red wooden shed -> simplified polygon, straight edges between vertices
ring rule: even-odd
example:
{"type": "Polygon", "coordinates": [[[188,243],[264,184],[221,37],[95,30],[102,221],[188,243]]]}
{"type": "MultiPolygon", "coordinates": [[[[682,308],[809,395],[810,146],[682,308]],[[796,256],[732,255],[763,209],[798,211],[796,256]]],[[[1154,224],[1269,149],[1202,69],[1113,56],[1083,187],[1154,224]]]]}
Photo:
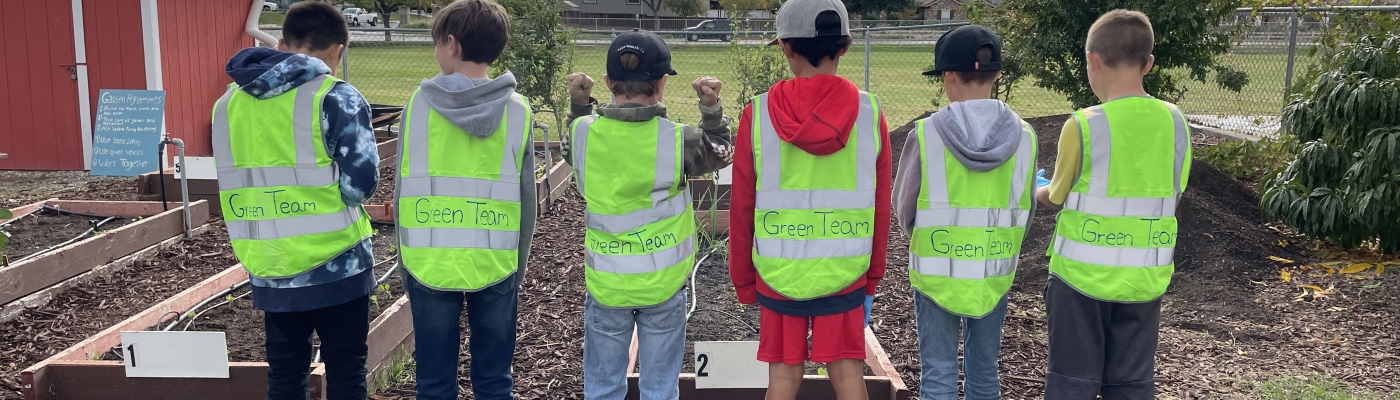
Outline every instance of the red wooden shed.
{"type": "Polygon", "coordinates": [[[161,89],[166,91],[165,131],[185,142],[189,156],[210,155],[210,109],[230,81],[222,70],[229,56],[255,42],[244,30],[253,0],[0,0],[0,8],[13,18],[0,25],[0,55],[0,153],[8,153],[8,159],[0,160],[0,170],[89,170],[94,106],[100,89],[161,89]]]}

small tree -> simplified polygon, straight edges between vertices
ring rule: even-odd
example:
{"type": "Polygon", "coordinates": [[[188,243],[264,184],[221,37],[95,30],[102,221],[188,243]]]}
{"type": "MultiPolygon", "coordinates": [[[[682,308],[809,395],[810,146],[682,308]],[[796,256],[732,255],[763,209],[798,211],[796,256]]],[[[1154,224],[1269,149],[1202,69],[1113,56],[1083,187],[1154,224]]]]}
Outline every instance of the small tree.
{"type": "Polygon", "coordinates": [[[1169,101],[1178,101],[1186,90],[1177,71],[1185,69],[1190,79],[1205,83],[1208,73],[1216,72],[1216,83],[1229,90],[1238,91],[1247,83],[1247,75],[1236,69],[1219,63],[1219,57],[1230,50],[1232,31],[1216,29],[1223,20],[1243,4],[1243,0],[1181,0],[1165,2],[1156,0],[1123,0],[1101,1],[1071,0],[1006,0],[991,17],[983,16],[981,22],[992,26],[1009,47],[1016,46],[1014,53],[1004,54],[1005,61],[1018,65],[1016,74],[1034,77],[1037,86],[1061,93],[1077,107],[1086,107],[1099,102],[1088,85],[1084,44],[1089,28],[1098,17],[1108,11],[1122,8],[1142,11],[1150,17],[1157,42],[1154,48],[1155,67],[1143,80],[1148,93],[1169,101]]]}
{"type": "Polygon", "coordinates": [[[1400,252],[1400,111],[1400,34],[1391,28],[1383,31],[1352,31],[1360,37],[1344,34],[1337,53],[1322,61],[1322,73],[1283,109],[1282,129],[1297,138],[1296,155],[1282,170],[1265,182],[1261,206],[1267,217],[1284,222],[1309,235],[1347,247],[1354,247],[1375,239],[1383,253],[1400,252]]]}
{"type": "MultiPolygon", "coordinates": [[[[741,45],[739,39],[730,42],[730,50],[733,72],[738,80],[739,94],[735,99],[737,105],[741,109],[747,105],[753,96],[766,92],[777,82],[792,77],[786,59],[777,46],[751,45],[741,45]]],[[[748,19],[735,22],[735,38],[750,37],[748,19]]],[[[760,43],[767,43],[774,38],[770,36],[760,36],[760,43]]]]}
{"type": "Polygon", "coordinates": [[[663,0],[662,4],[679,16],[684,17],[688,17],[702,15],[709,9],[709,4],[708,0],[663,0]]]}
{"type": "Polygon", "coordinates": [[[572,64],[574,31],[563,27],[561,3],[554,0],[497,0],[512,18],[509,42],[503,54],[493,65],[493,73],[498,74],[506,70],[511,71],[517,80],[517,92],[529,98],[535,112],[550,112],[554,114],[556,131],[562,128],[564,115],[559,111],[567,109],[567,97],[563,80],[572,64]]]}

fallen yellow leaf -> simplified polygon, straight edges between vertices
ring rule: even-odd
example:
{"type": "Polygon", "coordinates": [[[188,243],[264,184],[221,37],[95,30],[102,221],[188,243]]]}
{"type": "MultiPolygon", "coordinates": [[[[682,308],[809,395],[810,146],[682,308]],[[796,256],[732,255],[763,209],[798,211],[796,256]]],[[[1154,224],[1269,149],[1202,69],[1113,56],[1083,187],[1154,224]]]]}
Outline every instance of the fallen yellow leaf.
{"type": "Polygon", "coordinates": [[[1327,311],[1332,312],[1338,312],[1347,310],[1347,308],[1337,307],[1330,307],[1332,308],[1328,308],[1327,311]]]}
{"type": "Polygon", "coordinates": [[[1286,247],[1287,245],[1285,242],[1280,239],[1278,241],[1278,245],[1281,247],[1286,247]]]}
{"type": "Polygon", "coordinates": [[[1269,256],[1268,258],[1271,260],[1285,264],[1291,264],[1295,262],[1292,260],[1287,259],[1275,256],[1269,256]]]}
{"type": "Polygon", "coordinates": [[[1371,264],[1365,263],[1354,263],[1344,268],[1339,272],[1342,274],[1354,274],[1370,269],[1371,264]]]}
{"type": "Polygon", "coordinates": [[[1291,274],[1288,270],[1288,269],[1285,268],[1280,270],[1280,278],[1282,282],[1290,282],[1291,280],[1291,274]]]}
{"type": "Polygon", "coordinates": [[[1307,289],[1311,290],[1315,292],[1320,292],[1324,290],[1324,289],[1314,285],[1298,285],[1299,288],[1307,289]]]}
{"type": "Polygon", "coordinates": [[[1378,275],[1383,274],[1385,270],[1385,263],[1376,265],[1375,274],[1378,275]]]}
{"type": "Polygon", "coordinates": [[[1333,267],[1329,265],[1323,265],[1323,267],[1327,270],[1326,275],[1331,275],[1336,273],[1337,272],[1336,268],[1333,267]]]}

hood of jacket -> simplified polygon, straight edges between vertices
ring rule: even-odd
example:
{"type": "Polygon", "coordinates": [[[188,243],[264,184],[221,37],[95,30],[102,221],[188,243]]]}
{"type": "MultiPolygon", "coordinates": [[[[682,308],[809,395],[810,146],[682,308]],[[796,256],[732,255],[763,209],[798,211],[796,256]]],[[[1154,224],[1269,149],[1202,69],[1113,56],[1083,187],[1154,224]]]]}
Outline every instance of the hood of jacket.
{"type": "Polygon", "coordinates": [[[834,153],[845,147],[858,115],[860,104],[858,88],[846,79],[832,75],[818,75],[810,78],[795,78],[779,82],[773,86],[768,95],[768,113],[776,131],[783,140],[813,155],[826,155],[834,153]]]}
{"type": "Polygon", "coordinates": [[[1024,135],[1023,120],[1005,103],[992,98],[966,101],[954,102],[936,112],[932,117],[932,123],[950,153],[965,166],[974,171],[987,171],[998,167],[1014,156],[1024,135]]]}
{"type": "Polygon", "coordinates": [[[226,74],[230,76],[241,90],[259,99],[266,99],[278,96],[322,75],[331,73],[331,69],[321,60],[302,54],[286,52],[264,47],[245,48],[235,54],[226,65],[226,74]]]}
{"type": "Polygon", "coordinates": [[[430,79],[424,79],[420,85],[419,93],[432,109],[459,128],[475,136],[483,138],[491,136],[498,128],[504,117],[504,111],[512,94],[514,94],[517,82],[512,73],[507,71],[496,78],[470,78],[459,73],[448,75],[440,74],[430,79]]]}

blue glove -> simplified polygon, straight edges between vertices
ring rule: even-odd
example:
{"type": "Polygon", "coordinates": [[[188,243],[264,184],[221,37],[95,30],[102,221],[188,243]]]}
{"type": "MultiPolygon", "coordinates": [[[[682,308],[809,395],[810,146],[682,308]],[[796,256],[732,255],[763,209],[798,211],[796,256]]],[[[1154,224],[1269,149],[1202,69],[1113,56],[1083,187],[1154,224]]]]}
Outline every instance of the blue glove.
{"type": "Polygon", "coordinates": [[[1039,169],[1036,174],[1036,187],[1039,188],[1047,186],[1051,184],[1050,180],[1045,178],[1045,169],[1039,169]]]}
{"type": "Polygon", "coordinates": [[[866,295],[863,307],[865,319],[865,326],[868,326],[873,305],[874,297],[873,295],[866,295]]]}

